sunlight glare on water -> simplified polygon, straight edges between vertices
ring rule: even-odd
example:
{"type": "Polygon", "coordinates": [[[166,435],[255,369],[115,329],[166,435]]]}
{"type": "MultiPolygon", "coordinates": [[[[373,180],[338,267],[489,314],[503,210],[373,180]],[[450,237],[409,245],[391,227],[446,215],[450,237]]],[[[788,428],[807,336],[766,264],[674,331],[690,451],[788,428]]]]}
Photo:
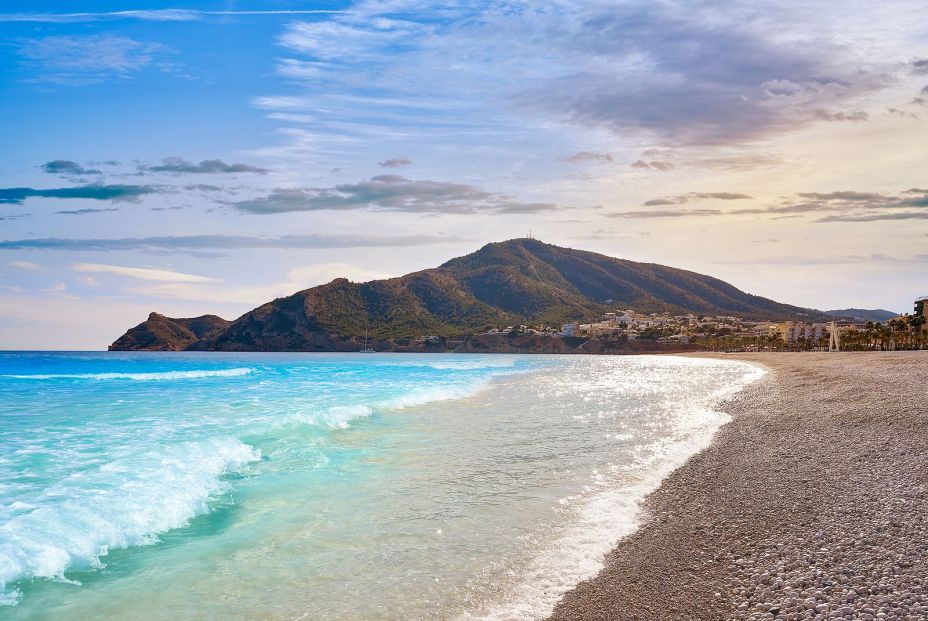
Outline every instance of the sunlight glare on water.
{"type": "Polygon", "coordinates": [[[543,619],[563,592],[598,571],[604,553],[635,528],[639,501],[669,472],[706,445],[726,417],[711,407],[763,373],[755,367],[739,362],[668,357],[285,354],[77,354],[0,353],[0,616],[12,619],[215,619],[543,619]]]}

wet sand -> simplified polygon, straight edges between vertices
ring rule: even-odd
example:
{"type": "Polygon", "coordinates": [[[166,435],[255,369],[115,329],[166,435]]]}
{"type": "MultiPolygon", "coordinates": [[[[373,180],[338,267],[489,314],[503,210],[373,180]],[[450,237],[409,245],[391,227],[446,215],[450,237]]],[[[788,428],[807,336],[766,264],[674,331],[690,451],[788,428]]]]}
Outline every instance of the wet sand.
{"type": "Polygon", "coordinates": [[[643,526],[609,553],[602,573],[566,594],[550,618],[557,621],[612,620],[844,619],[928,620],[928,352],[911,352],[718,354],[761,364],[771,372],[721,407],[734,418],[718,432],[712,445],[668,477],[646,501],[643,526]]]}

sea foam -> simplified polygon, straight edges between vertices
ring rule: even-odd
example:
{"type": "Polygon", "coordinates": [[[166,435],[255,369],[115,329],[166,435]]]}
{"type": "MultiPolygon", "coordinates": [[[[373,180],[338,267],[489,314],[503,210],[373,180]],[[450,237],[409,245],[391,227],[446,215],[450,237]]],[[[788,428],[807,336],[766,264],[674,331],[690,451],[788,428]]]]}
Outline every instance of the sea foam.
{"type": "Polygon", "coordinates": [[[190,519],[209,512],[209,501],[228,488],[223,476],[261,458],[258,451],[234,438],[213,438],[207,440],[184,443],[107,463],[95,471],[72,474],[43,493],[40,505],[27,512],[16,515],[0,526],[0,604],[15,604],[21,596],[17,589],[7,589],[7,585],[24,579],[45,578],[65,581],[65,571],[98,568],[110,550],[155,543],[159,534],[186,525],[190,519]]]}
{"type": "Polygon", "coordinates": [[[78,379],[97,380],[119,380],[152,381],[162,381],[207,378],[236,377],[246,375],[254,371],[250,368],[233,368],[231,369],[203,370],[175,371],[136,373],[120,372],[98,373],[30,374],[8,374],[0,376],[14,379],[37,380],[78,379]]]}

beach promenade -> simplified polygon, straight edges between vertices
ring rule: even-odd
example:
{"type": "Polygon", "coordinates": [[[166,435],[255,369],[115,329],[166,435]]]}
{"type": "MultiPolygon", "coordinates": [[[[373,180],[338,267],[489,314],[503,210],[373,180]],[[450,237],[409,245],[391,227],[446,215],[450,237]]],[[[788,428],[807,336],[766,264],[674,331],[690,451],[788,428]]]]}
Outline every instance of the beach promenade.
{"type": "Polygon", "coordinates": [[[644,524],[635,534],[622,541],[608,557],[603,572],[566,594],[550,619],[558,621],[613,620],[844,619],[928,620],[928,352],[739,354],[730,356],[764,365],[771,372],[722,407],[734,419],[719,431],[712,446],[672,474],[646,502],[644,524]]]}

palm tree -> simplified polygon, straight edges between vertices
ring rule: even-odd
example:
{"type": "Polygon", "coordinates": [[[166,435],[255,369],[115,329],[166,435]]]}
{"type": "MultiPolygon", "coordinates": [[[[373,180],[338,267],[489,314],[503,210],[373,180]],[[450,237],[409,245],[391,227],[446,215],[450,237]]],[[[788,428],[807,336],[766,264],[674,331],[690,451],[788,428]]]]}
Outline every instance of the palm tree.
{"type": "Polygon", "coordinates": [[[912,330],[918,348],[920,349],[924,340],[923,327],[926,323],[928,321],[924,315],[917,314],[908,317],[908,323],[912,330]]]}

